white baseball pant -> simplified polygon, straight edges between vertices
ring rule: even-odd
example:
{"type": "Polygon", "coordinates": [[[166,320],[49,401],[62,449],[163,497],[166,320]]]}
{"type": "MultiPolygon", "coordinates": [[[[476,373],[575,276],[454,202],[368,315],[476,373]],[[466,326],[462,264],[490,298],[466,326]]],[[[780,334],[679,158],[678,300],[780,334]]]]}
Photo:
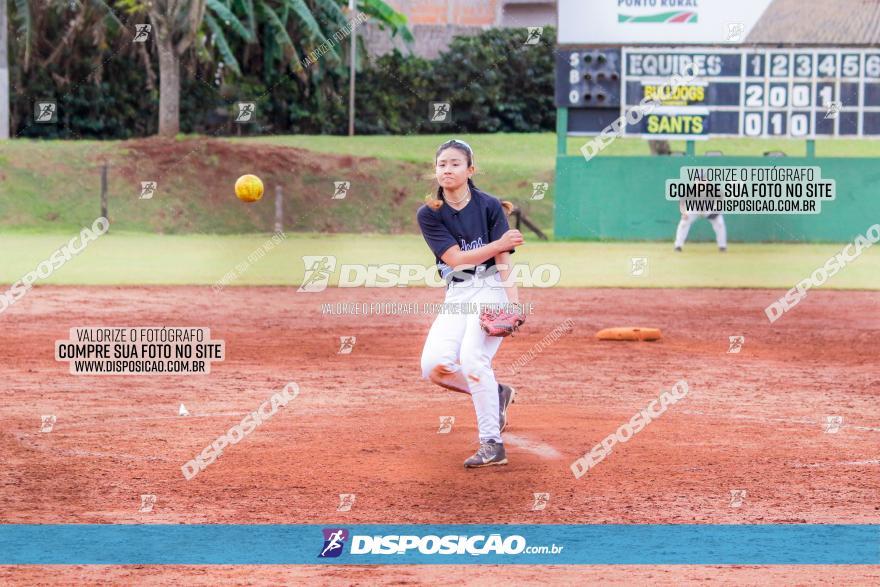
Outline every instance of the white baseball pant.
{"type": "MultiPolygon", "coordinates": [[[[682,247],[687,239],[690,227],[698,218],[705,217],[708,219],[708,215],[704,213],[699,213],[689,212],[683,214],[677,228],[674,247],[682,247]]],[[[722,214],[718,214],[715,218],[709,220],[715,232],[717,246],[723,248],[727,248],[727,239],[725,222],[722,214]]]]}
{"type": "MultiPolygon", "coordinates": [[[[438,315],[430,328],[423,350],[421,360],[422,377],[451,390],[470,394],[475,409],[480,441],[502,442],[500,433],[498,385],[492,367],[492,360],[504,339],[485,335],[479,324],[479,312],[465,311],[458,313],[450,311],[438,315]]],[[[499,276],[496,272],[488,277],[476,277],[466,282],[452,283],[447,288],[444,302],[447,309],[456,309],[458,305],[499,304],[508,302],[507,294],[499,276]]]]}

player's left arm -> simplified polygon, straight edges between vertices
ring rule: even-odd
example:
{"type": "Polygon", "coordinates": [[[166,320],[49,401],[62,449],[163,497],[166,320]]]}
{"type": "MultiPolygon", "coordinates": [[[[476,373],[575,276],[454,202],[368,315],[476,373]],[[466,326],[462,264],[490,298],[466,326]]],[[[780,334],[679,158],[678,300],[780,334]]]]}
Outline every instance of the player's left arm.
{"type": "MultiPolygon", "coordinates": [[[[506,215],[514,208],[510,203],[503,204],[499,199],[493,199],[492,204],[489,209],[488,225],[489,225],[490,240],[495,241],[510,228],[506,215]]],[[[511,256],[515,249],[511,249],[497,253],[494,258],[499,275],[505,287],[509,303],[519,303],[518,288],[509,278],[513,268],[511,256]]]]}
{"type": "Polygon", "coordinates": [[[510,280],[510,275],[512,271],[512,266],[511,255],[508,250],[499,254],[494,257],[496,265],[498,268],[498,273],[504,283],[508,299],[509,303],[519,303],[518,288],[516,284],[510,280]]]}

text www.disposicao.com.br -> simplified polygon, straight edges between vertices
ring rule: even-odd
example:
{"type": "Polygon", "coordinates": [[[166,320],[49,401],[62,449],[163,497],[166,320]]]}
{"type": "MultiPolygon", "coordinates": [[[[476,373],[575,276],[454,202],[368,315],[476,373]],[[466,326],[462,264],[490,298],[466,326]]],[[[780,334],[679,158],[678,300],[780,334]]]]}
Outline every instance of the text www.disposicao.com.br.
{"type": "Polygon", "coordinates": [[[788,212],[799,212],[806,213],[819,211],[815,200],[714,200],[698,200],[684,199],[686,212],[730,213],[747,212],[763,212],[767,213],[788,212]]]}
{"type": "Polygon", "coordinates": [[[74,361],[76,373],[148,373],[152,372],[169,373],[200,373],[205,372],[205,361],[191,361],[159,360],[155,361],[99,360],[79,361],[74,361]]]}

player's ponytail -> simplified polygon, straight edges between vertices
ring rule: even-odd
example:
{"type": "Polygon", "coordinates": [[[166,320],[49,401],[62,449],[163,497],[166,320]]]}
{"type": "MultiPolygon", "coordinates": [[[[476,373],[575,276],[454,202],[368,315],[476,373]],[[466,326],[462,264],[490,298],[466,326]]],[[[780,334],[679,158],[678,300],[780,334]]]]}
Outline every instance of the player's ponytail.
{"type": "Polygon", "coordinates": [[[425,204],[431,209],[436,212],[443,206],[445,202],[442,198],[442,187],[439,187],[436,194],[430,194],[426,195],[425,200],[425,204]]]}

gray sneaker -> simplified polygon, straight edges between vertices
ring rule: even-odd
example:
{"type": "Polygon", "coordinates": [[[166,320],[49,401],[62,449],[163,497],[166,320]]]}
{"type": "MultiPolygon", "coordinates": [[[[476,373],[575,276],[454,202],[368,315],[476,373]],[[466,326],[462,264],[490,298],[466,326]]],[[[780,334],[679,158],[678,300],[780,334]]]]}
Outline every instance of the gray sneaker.
{"type": "Polygon", "coordinates": [[[499,384],[499,419],[500,431],[503,432],[507,426],[508,420],[508,408],[514,401],[516,392],[512,386],[501,384],[499,384]]]}
{"type": "Polygon", "coordinates": [[[503,443],[497,443],[491,440],[481,444],[478,451],[464,462],[465,468],[472,468],[507,464],[506,454],[503,443]]]}

